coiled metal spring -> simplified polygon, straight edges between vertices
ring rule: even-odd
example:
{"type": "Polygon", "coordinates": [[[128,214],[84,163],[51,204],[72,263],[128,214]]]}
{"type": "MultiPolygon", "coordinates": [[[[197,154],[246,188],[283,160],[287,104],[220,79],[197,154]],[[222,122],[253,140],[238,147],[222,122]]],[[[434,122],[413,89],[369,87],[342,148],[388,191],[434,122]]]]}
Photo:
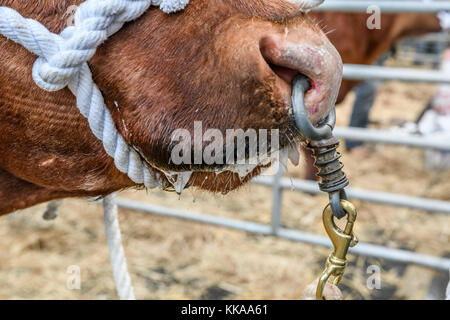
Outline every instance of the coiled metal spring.
{"type": "Polygon", "coordinates": [[[346,175],[343,171],[344,166],[340,159],[342,156],[337,150],[339,144],[339,140],[333,137],[333,138],[327,140],[313,141],[308,144],[308,148],[310,149],[315,160],[315,165],[319,172],[317,175],[322,179],[319,185],[321,191],[328,193],[339,191],[348,186],[349,182],[346,175]]]}
{"type": "Polygon", "coordinates": [[[312,151],[312,155],[315,160],[315,164],[314,164],[319,171],[317,175],[321,178],[319,185],[320,190],[329,194],[330,202],[334,215],[339,219],[343,217],[347,214],[342,208],[340,201],[342,200],[346,200],[347,198],[344,188],[349,185],[349,181],[343,170],[344,166],[340,159],[342,156],[337,150],[339,143],[339,139],[332,137],[328,139],[317,141],[311,141],[307,147],[312,151]]]}

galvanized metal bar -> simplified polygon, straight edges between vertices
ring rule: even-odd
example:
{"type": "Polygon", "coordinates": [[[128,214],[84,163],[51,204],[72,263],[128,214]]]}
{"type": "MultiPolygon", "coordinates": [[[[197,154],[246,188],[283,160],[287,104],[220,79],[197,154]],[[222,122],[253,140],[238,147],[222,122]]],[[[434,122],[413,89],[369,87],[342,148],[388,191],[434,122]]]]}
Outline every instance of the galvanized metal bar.
{"type": "MultiPolygon", "coordinates": [[[[398,207],[402,207],[436,213],[441,213],[450,214],[450,202],[445,201],[414,197],[383,192],[362,190],[362,189],[347,188],[346,192],[349,199],[353,199],[394,206],[398,207]]],[[[282,178],[280,184],[284,189],[301,191],[314,194],[326,194],[319,190],[316,182],[296,179],[282,178]]],[[[266,177],[256,177],[252,182],[270,187],[272,186],[271,180],[266,177]]]]}
{"type": "MultiPolygon", "coordinates": [[[[357,246],[349,249],[349,252],[355,254],[368,257],[373,257],[401,263],[417,265],[443,271],[448,271],[450,267],[450,259],[426,255],[404,250],[390,248],[383,246],[360,242],[357,246]]],[[[281,229],[279,233],[278,237],[285,239],[327,247],[331,247],[330,241],[328,238],[306,233],[300,231],[287,229],[281,229]]]]}
{"type": "MultiPolygon", "coordinates": [[[[268,236],[272,234],[272,227],[261,223],[249,222],[232,219],[217,217],[210,215],[188,212],[175,209],[152,205],[126,199],[120,198],[117,201],[118,206],[125,209],[135,211],[161,216],[175,218],[193,222],[211,225],[249,232],[268,236]]],[[[404,250],[395,249],[366,243],[359,243],[357,247],[350,249],[352,253],[360,255],[384,259],[409,264],[413,264],[447,272],[450,268],[450,259],[435,257],[416,253],[404,250]]],[[[325,237],[290,229],[281,228],[276,236],[280,238],[326,247],[331,247],[330,240],[325,237]]]]}
{"type": "Polygon", "coordinates": [[[450,84],[450,75],[440,71],[405,68],[384,67],[378,66],[365,65],[345,64],[343,71],[343,78],[350,80],[373,80],[388,81],[392,80],[408,82],[440,83],[450,84]]]}
{"type": "Polygon", "coordinates": [[[446,141],[442,139],[429,138],[421,136],[415,136],[408,134],[404,134],[383,130],[370,130],[361,128],[347,127],[336,127],[334,131],[334,136],[344,139],[354,141],[360,141],[378,143],[405,146],[426,149],[432,149],[446,151],[450,151],[450,140],[446,141]]]}
{"type": "Polygon", "coordinates": [[[401,60],[403,62],[419,62],[423,64],[440,64],[441,60],[439,56],[438,55],[430,54],[420,54],[413,51],[408,52],[404,51],[400,52],[402,53],[397,54],[397,59],[401,60]]]}
{"type": "Polygon", "coordinates": [[[276,173],[272,179],[273,183],[272,184],[272,203],[271,218],[272,234],[277,235],[282,223],[282,214],[281,210],[282,206],[282,197],[283,189],[280,184],[281,180],[283,177],[283,170],[280,164],[276,173]]]}
{"type": "Polygon", "coordinates": [[[442,1],[399,1],[385,1],[343,0],[327,0],[320,6],[313,10],[320,11],[328,11],[351,12],[367,12],[367,9],[372,6],[376,6],[380,9],[382,13],[437,13],[441,11],[450,11],[450,3],[442,1]]]}
{"type": "Polygon", "coordinates": [[[422,36],[417,37],[415,41],[420,42],[424,41],[425,42],[443,42],[447,43],[450,42],[450,34],[446,32],[442,31],[441,32],[435,33],[426,34],[422,36]]]}

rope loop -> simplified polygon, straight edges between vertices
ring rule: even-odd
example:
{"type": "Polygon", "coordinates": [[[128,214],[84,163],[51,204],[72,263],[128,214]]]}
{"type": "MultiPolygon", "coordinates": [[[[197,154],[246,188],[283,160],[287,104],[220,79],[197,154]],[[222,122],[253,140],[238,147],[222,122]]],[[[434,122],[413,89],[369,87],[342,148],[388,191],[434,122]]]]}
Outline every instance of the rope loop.
{"type": "MultiPolygon", "coordinates": [[[[152,5],[159,5],[162,11],[169,13],[183,9],[190,0],[167,0],[163,1],[147,0],[88,0],[80,5],[74,17],[74,26],[67,27],[62,33],[64,37],[56,37],[46,29],[38,27],[33,34],[37,35],[36,39],[39,47],[47,48],[36,61],[33,70],[33,79],[40,88],[47,91],[58,91],[68,86],[72,78],[80,72],[83,64],[88,62],[94,55],[98,46],[102,44],[106,39],[118,31],[127,22],[137,19],[152,5]],[[44,40],[47,47],[41,45],[44,40]]],[[[29,24],[36,27],[32,20],[28,20],[29,24]]]]}

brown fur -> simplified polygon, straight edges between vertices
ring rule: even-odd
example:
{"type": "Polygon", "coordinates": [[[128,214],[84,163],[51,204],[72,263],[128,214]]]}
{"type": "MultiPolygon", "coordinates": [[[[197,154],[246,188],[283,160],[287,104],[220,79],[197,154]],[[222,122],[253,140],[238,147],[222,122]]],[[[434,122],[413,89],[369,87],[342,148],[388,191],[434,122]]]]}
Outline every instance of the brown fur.
{"type": "MultiPolygon", "coordinates": [[[[193,0],[182,13],[166,15],[154,7],[135,22],[130,23],[100,47],[90,64],[95,81],[102,92],[117,127],[128,143],[135,146],[155,168],[167,168],[170,148],[170,134],[177,128],[192,129],[194,120],[203,121],[204,129],[211,128],[288,128],[292,125],[287,109],[274,85],[274,73],[265,73],[266,64],[260,53],[259,40],[267,33],[284,34],[287,28],[295,29],[295,37],[313,36],[326,41],[324,34],[293,5],[283,0],[193,0]]],[[[111,158],[106,155],[100,142],[91,134],[87,121],[78,113],[73,95],[67,89],[53,93],[44,92],[35,85],[31,77],[31,68],[36,57],[20,46],[0,36],[0,215],[42,202],[65,197],[101,196],[123,188],[135,187],[134,183],[116,169],[111,158]]],[[[67,19],[64,15],[69,5],[77,4],[82,1],[56,1],[51,0],[29,1],[0,0],[0,5],[14,8],[24,16],[38,20],[53,32],[61,32],[67,19]]],[[[207,174],[195,174],[189,183],[207,190],[226,192],[243,184],[235,175],[225,173],[206,181],[207,174]]]]}

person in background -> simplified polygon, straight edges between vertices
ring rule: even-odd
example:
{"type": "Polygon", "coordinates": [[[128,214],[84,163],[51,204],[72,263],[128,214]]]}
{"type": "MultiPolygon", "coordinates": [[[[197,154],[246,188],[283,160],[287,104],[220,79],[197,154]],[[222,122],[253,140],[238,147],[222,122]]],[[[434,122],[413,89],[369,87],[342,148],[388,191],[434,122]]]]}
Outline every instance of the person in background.
{"type": "MultiPolygon", "coordinates": [[[[425,110],[421,115],[417,123],[419,133],[425,136],[446,141],[450,141],[450,85],[446,84],[440,84],[435,95],[430,102],[425,110]]],[[[434,170],[441,171],[450,169],[450,152],[446,151],[430,150],[425,151],[425,165],[428,170],[434,170]]],[[[450,73],[450,49],[446,49],[443,54],[441,70],[444,74],[450,73]]]]}

